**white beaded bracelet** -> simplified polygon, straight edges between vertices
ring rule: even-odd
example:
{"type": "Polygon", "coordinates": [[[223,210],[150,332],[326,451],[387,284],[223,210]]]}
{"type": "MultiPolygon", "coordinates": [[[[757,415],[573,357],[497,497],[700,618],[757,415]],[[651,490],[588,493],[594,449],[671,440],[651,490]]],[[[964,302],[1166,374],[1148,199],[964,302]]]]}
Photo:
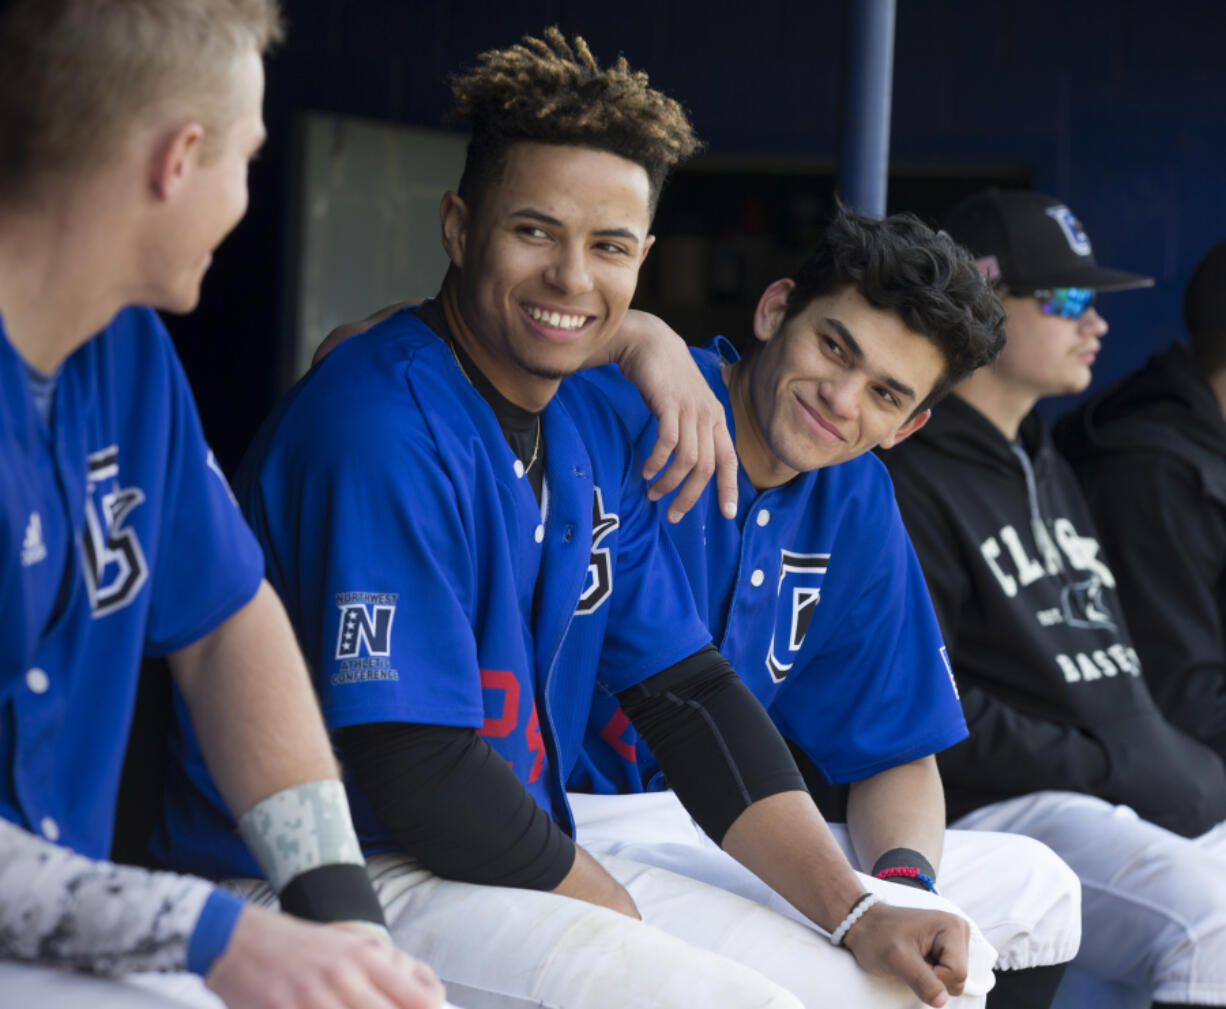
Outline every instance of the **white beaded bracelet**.
{"type": "Polygon", "coordinates": [[[878,903],[884,903],[883,898],[874,893],[867,893],[858,899],[846,917],[830,935],[830,942],[835,946],[841,946],[848,931],[871,907],[878,903]]]}

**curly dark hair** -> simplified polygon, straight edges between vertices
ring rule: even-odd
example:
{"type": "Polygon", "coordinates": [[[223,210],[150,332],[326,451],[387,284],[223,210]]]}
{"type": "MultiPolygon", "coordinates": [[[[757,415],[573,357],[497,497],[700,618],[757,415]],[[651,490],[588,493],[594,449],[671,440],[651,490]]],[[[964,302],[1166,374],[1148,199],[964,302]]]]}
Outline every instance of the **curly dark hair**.
{"type": "Polygon", "coordinates": [[[650,209],[653,214],[667,172],[701,147],[682,107],[674,100],[651,88],[645,72],[632,70],[622,55],[613,65],[602,70],[582,37],[575,35],[571,44],[556,27],[549,27],[541,39],[526,35],[519,44],[479,54],[478,66],[450,79],[455,101],[454,114],[472,122],[473,130],[458,193],[468,204],[478,203],[482,194],[501,177],[509,148],[519,140],[579,146],[607,151],[637,163],[646,170],[650,183],[650,209]]]}
{"type": "Polygon", "coordinates": [[[876,219],[857,214],[840,205],[818,243],[793,276],[794,285],[787,299],[784,322],[804,311],[813,300],[853,286],[871,306],[895,312],[907,327],[931,340],[942,353],[947,367],[934,388],[914,411],[920,413],[941,399],[951,387],[978,367],[994,362],[1005,343],[1005,312],[999,298],[976,268],[972,255],[944,232],[936,232],[910,212],[876,219]]]}

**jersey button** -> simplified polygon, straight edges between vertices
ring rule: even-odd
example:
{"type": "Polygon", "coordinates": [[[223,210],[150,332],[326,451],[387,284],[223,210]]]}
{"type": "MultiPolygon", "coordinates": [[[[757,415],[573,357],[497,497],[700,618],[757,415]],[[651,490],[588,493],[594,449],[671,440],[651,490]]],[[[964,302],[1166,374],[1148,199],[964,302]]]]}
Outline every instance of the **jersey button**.
{"type": "Polygon", "coordinates": [[[30,691],[36,694],[43,694],[49,689],[50,681],[48,674],[41,668],[36,667],[29,669],[26,675],[26,684],[30,691]]]}
{"type": "Polygon", "coordinates": [[[758,512],[756,521],[759,527],[764,527],[770,522],[770,511],[764,508],[758,512]]]}
{"type": "Polygon", "coordinates": [[[516,458],[513,464],[513,470],[517,478],[523,478],[525,474],[525,468],[523,463],[520,459],[516,458]]]}
{"type": "Polygon", "coordinates": [[[48,841],[56,842],[60,836],[60,830],[58,825],[53,818],[46,816],[40,822],[40,830],[48,841]]]}
{"type": "Polygon", "coordinates": [[[761,569],[757,569],[752,572],[750,579],[751,584],[755,587],[758,587],[762,585],[765,579],[764,573],[761,569]]]}
{"type": "Polygon", "coordinates": [[[540,544],[544,538],[545,532],[543,524],[538,524],[534,533],[534,539],[536,543],[540,544]]]}

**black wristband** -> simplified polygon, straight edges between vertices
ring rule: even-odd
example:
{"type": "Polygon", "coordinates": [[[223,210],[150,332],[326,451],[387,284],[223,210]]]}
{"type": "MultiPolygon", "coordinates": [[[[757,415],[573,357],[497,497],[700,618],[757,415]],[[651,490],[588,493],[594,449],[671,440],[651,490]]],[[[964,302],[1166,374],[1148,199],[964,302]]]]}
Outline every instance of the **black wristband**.
{"type": "Polygon", "coordinates": [[[884,879],[894,883],[935,892],[936,871],[926,857],[916,850],[901,847],[892,849],[882,854],[874,864],[871,874],[875,877],[884,879]],[[900,868],[915,870],[919,875],[907,875],[885,872],[888,870],[900,868]]]}
{"type": "Polygon", "coordinates": [[[385,926],[384,916],[364,866],[348,863],[335,863],[313,869],[294,877],[279,895],[282,911],[314,922],[363,921],[385,926]]]}

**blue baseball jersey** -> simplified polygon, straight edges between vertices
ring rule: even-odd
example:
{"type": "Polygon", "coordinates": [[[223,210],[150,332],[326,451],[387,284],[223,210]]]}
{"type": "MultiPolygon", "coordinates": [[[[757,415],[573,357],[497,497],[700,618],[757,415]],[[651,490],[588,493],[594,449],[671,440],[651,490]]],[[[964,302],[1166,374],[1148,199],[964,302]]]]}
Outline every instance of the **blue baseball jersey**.
{"type": "MultiPolygon", "coordinates": [[[[684,563],[698,605],[721,651],[768,711],[783,735],[798,744],[832,783],[848,783],[943,749],[966,737],[967,730],[940,632],[918,562],[901,521],[887,472],[875,455],[867,454],[838,465],[799,475],[780,487],[757,491],[741,471],[737,518],[724,519],[712,485],[683,520],[668,528],[684,563]]],[[[568,784],[575,790],[606,793],[650,788],[654,765],[614,698],[604,698],[593,710],[583,755],[568,784]]],[[[582,378],[607,392],[637,440],[638,454],[645,458],[655,441],[655,425],[637,392],[615,370],[603,369],[582,378]]],[[[720,371],[723,359],[736,360],[732,345],[719,338],[693,356],[724,407],[730,431],[735,429],[732,408],[720,371]]]]}
{"type": "Polygon", "coordinates": [[[112,841],[114,809],[142,658],[176,651],[206,635],[252,598],[262,578],[262,557],[206,444],[186,379],[160,319],[149,309],[124,309],[101,333],[70,356],[60,371],[50,422],[43,421],[31,395],[28,369],[0,327],[0,451],[5,478],[0,493],[0,533],[5,544],[0,599],[0,816],[91,857],[106,857],[112,841]]]}
{"type": "MultiPolygon", "coordinates": [[[[241,501],[266,554],[268,576],[283,598],[312,668],[329,728],[390,721],[471,727],[487,738],[539,804],[566,829],[573,830],[563,784],[578,756],[594,694],[616,693],[692,654],[711,640],[694,608],[679,560],[645,495],[628,434],[605,397],[588,384],[567,380],[542,414],[546,493],[539,504],[490,407],[467,380],[445,342],[408,310],[340,346],[295,388],[258,437],[236,481],[241,501]]],[[[165,850],[173,850],[176,866],[216,877],[254,870],[219,808],[202,766],[189,754],[186,766],[195,772],[171,800],[165,850]]],[[[395,842],[351,784],[354,819],[368,852],[395,848],[395,842]]]]}

